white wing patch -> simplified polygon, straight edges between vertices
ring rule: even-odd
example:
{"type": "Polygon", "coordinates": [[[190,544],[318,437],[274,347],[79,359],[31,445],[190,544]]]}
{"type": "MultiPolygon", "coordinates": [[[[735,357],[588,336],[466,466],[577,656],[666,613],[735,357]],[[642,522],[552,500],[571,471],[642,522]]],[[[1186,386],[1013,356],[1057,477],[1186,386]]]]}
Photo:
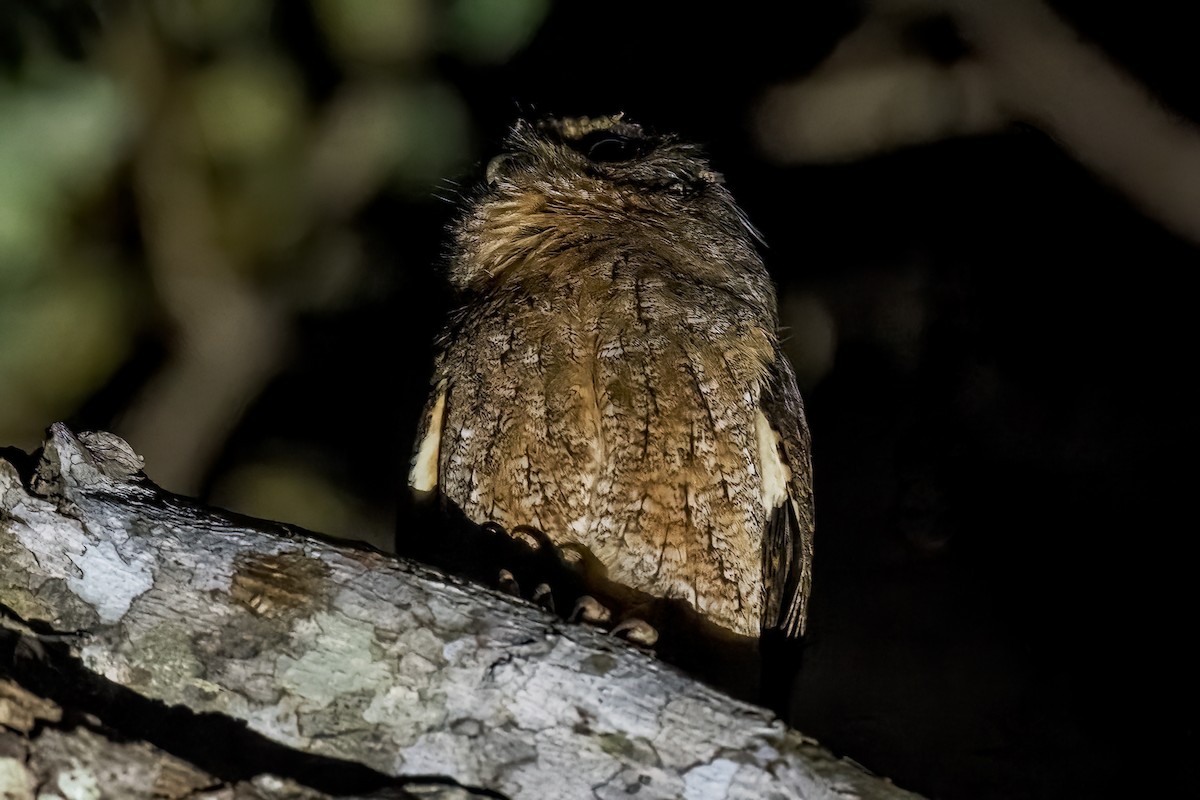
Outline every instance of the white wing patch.
{"type": "Polygon", "coordinates": [[[446,394],[446,384],[444,380],[437,388],[437,398],[429,414],[427,429],[418,449],[412,460],[409,478],[409,484],[412,489],[425,492],[432,491],[438,484],[438,467],[446,394]]]}
{"type": "Polygon", "coordinates": [[[768,515],[789,500],[789,488],[792,477],[791,469],[780,458],[781,435],[775,430],[762,411],[758,410],[756,416],[756,427],[758,446],[759,464],[762,482],[762,504],[768,515]]]}

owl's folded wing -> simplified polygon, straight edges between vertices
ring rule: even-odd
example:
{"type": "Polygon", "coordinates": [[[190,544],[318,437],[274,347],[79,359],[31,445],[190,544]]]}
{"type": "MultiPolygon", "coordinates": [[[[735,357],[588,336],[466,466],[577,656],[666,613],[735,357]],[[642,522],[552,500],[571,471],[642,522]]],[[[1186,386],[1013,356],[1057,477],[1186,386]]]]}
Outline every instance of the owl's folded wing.
{"type": "Polygon", "coordinates": [[[432,492],[437,488],[439,479],[439,461],[443,422],[447,391],[447,381],[443,379],[436,384],[427,401],[420,426],[417,433],[417,444],[411,463],[409,478],[409,488],[415,492],[423,494],[432,492]]]}
{"type": "Polygon", "coordinates": [[[792,368],[785,355],[778,350],[761,395],[758,432],[760,463],[764,483],[763,496],[769,512],[763,543],[764,614],[763,630],[778,629],[791,638],[804,634],[811,581],[814,523],[810,439],[802,402],[792,368]]]}

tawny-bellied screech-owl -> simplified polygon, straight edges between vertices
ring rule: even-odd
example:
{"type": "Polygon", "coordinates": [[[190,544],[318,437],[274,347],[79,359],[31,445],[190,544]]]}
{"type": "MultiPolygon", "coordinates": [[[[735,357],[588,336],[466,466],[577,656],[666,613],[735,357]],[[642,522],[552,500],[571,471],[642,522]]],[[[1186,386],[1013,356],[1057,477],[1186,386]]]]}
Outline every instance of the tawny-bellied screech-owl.
{"type": "Polygon", "coordinates": [[[774,628],[795,637],[804,631],[811,570],[813,523],[809,434],[792,369],[779,347],[774,289],[756,249],[754,230],[696,146],[652,134],[618,116],[518,123],[454,227],[449,276],[462,301],[440,340],[432,388],[411,469],[410,484],[419,493],[437,492],[475,522],[540,528],[554,543],[583,545],[606,568],[609,579],[654,597],[682,599],[718,627],[752,637],[774,628]]]}

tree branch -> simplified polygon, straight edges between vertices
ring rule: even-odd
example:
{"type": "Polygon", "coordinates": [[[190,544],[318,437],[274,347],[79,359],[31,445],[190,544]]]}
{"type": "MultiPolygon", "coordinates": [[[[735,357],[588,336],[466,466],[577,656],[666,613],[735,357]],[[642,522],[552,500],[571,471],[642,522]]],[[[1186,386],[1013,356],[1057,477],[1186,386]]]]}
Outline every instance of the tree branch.
{"type": "Polygon", "coordinates": [[[10,451],[0,468],[0,668],[25,689],[230,783],[277,775],[327,792],[422,786],[491,796],[548,798],[617,797],[636,790],[639,798],[913,798],[828,752],[756,707],[735,701],[616,639],[560,620],[535,606],[402,559],[266,522],[242,518],[162,491],[140,473],[141,459],[112,434],[79,434],[57,423],[37,460],[10,451]]]}

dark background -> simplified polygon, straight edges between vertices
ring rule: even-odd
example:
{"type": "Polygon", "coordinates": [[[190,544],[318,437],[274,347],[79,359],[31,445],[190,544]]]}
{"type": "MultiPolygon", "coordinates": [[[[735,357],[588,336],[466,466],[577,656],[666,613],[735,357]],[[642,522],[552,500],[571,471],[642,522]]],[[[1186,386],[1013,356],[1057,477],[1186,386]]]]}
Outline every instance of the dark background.
{"type": "MultiPolygon", "coordinates": [[[[468,180],[518,115],[614,113],[702,142],[765,239],[813,429],[818,529],[810,644],[794,701],[794,725],[901,786],[941,799],[1141,796],[1182,788],[1196,749],[1192,517],[1197,443],[1194,318],[1197,245],[1124,192],[1100,164],[1077,161],[1074,143],[1011,103],[986,126],[921,126],[904,141],[889,141],[886,117],[868,146],[781,158],[761,125],[770,88],[818,80],[831,55],[879,9],[855,2],[704,10],[695,5],[464,2],[392,3],[386,15],[364,2],[125,4],[4,2],[0,15],[0,220],[0,283],[0,443],[31,447],[52,420],[121,432],[147,459],[147,473],[168,488],[339,535],[388,542],[429,368],[430,344],[450,303],[437,268],[458,180],[468,180]],[[195,343],[229,300],[188,305],[213,285],[271,317],[267,347],[231,324],[214,357],[195,343]],[[156,409],[179,439],[155,434],[156,409]],[[208,251],[233,264],[206,272],[208,251]],[[368,116],[381,134],[355,139],[368,116]],[[239,372],[243,352],[266,365],[239,372]],[[232,397],[211,400],[227,375],[232,397]],[[177,378],[196,362],[198,384],[177,378]],[[198,203],[171,216],[172,201],[198,203]]],[[[1059,22],[1182,121],[1200,114],[1194,34],[1174,3],[1058,3],[1059,22]]],[[[882,72],[916,62],[947,70],[988,60],[951,16],[919,12],[884,17],[893,36],[855,64],[882,72]]],[[[1189,166],[1164,158],[1164,175],[1189,166]]]]}

